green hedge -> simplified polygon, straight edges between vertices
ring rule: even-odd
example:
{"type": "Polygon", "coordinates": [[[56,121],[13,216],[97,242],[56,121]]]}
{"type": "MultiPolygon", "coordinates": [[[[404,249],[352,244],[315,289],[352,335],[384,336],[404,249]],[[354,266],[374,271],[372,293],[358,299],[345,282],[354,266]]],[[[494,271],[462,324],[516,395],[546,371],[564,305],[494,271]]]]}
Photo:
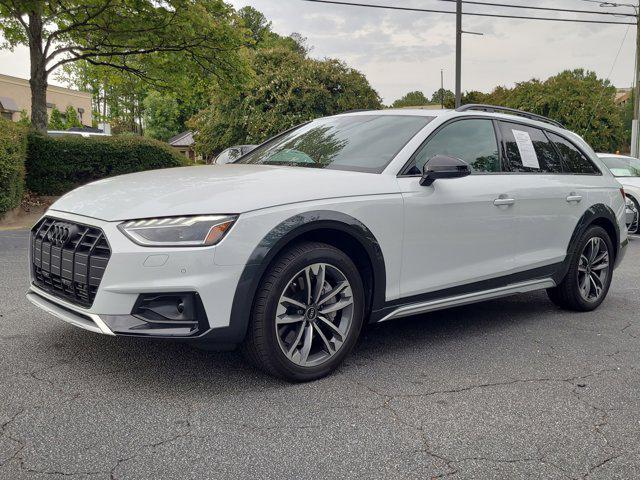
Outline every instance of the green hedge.
{"type": "Polygon", "coordinates": [[[133,136],[94,137],[88,138],[72,135],[57,137],[50,137],[32,132],[29,136],[27,158],[27,188],[34,193],[45,195],[59,195],[85,183],[106,177],[146,170],[182,166],[188,164],[188,160],[167,144],[148,138],[133,136]]]}
{"type": "Polygon", "coordinates": [[[16,207],[20,204],[23,195],[25,174],[25,161],[27,146],[27,129],[17,125],[4,119],[0,119],[0,215],[16,207]]]}

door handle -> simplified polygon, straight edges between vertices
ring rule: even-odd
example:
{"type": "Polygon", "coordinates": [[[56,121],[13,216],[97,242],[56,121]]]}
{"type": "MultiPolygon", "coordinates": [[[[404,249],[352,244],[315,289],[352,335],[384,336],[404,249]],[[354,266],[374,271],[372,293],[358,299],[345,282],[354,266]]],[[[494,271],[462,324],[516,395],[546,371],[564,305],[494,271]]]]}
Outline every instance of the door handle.
{"type": "Polygon", "coordinates": [[[578,203],[582,200],[582,196],[577,194],[573,192],[572,192],[566,197],[566,201],[569,203],[574,202],[578,203]]]}
{"type": "Polygon", "coordinates": [[[494,200],[493,204],[496,206],[509,206],[514,204],[515,203],[515,199],[506,197],[507,196],[500,196],[500,197],[494,200]]]}

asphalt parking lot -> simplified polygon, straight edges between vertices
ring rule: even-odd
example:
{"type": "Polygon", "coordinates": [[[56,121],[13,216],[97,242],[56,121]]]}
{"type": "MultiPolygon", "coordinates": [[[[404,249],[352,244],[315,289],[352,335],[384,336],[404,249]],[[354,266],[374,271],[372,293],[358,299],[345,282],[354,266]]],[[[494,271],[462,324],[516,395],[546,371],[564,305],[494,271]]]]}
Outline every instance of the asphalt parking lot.
{"type": "Polygon", "coordinates": [[[398,321],[368,329],[354,353],[335,375],[314,383],[295,385],[279,382],[247,367],[237,353],[205,353],[177,343],[100,336],[72,327],[34,308],[23,298],[27,286],[26,231],[0,231],[0,479],[79,478],[113,479],[298,478],[541,478],[640,479],[640,240],[632,241],[623,265],[617,270],[609,296],[599,310],[586,314],[564,313],[548,302],[543,291],[398,321]]]}

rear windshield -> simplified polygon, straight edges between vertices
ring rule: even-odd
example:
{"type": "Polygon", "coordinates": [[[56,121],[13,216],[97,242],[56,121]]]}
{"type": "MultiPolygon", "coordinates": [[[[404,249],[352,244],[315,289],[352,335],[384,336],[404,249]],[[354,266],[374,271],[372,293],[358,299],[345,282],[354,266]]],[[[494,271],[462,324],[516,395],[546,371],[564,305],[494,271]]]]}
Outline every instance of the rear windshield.
{"type": "Polygon", "coordinates": [[[615,177],[640,177],[640,160],[630,157],[614,157],[602,156],[601,159],[612,173],[615,177]]]}
{"type": "Polygon", "coordinates": [[[424,127],[435,117],[400,115],[377,115],[373,114],[330,117],[315,120],[268,142],[241,158],[235,163],[292,166],[378,173],[382,172],[399,151],[424,127]]]}

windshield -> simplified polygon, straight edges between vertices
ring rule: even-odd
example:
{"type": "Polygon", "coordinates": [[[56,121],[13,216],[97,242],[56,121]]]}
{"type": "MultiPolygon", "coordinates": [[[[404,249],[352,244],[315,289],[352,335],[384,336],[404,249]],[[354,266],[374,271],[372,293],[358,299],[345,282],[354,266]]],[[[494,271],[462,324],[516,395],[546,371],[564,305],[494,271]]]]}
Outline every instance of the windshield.
{"type": "Polygon", "coordinates": [[[640,177],[640,160],[632,157],[612,157],[602,156],[601,159],[612,173],[615,177],[640,177]]]}
{"type": "Polygon", "coordinates": [[[235,163],[293,166],[380,173],[413,136],[431,121],[434,117],[402,115],[379,115],[373,114],[330,117],[315,120],[270,141],[241,158],[235,163]]]}

